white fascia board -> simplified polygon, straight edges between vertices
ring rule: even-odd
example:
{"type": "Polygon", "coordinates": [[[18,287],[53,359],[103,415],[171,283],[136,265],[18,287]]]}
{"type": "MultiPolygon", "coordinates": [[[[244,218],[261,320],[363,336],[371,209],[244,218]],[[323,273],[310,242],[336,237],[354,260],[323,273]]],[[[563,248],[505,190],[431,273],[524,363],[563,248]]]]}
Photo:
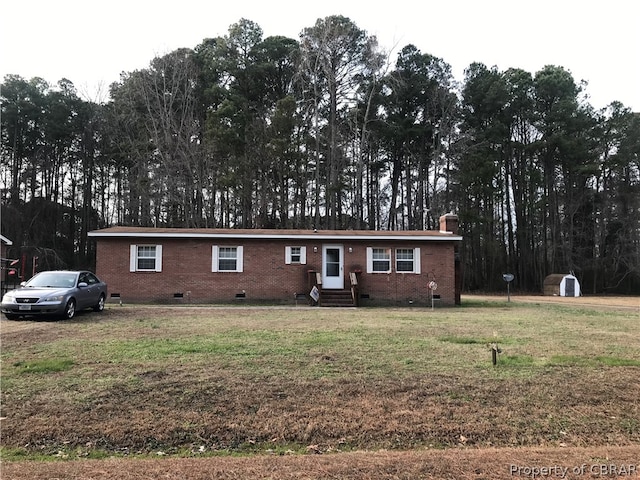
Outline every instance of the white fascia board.
{"type": "Polygon", "coordinates": [[[8,246],[12,246],[13,244],[13,242],[3,235],[0,234],[0,241],[6,245],[8,246]]]}
{"type": "Polygon", "coordinates": [[[385,241],[392,240],[415,241],[462,241],[462,236],[446,235],[416,235],[408,236],[399,234],[395,235],[334,235],[318,233],[294,235],[290,234],[259,234],[243,233],[239,234],[223,233],[174,233],[160,232],[156,233],[150,232],[139,233],[133,232],[102,233],[98,231],[87,233],[91,237],[114,238],[137,238],[192,239],[248,239],[257,240],[261,239],[276,240],[328,240],[336,242],[341,241],[351,241],[378,240],[385,241]]]}

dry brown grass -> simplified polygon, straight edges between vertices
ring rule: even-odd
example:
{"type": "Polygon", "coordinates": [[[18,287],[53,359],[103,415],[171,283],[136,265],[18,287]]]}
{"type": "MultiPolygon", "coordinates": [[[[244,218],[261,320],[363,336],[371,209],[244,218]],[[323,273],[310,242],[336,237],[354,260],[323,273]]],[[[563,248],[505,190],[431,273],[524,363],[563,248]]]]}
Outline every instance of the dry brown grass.
{"type": "MultiPolygon", "coordinates": [[[[504,306],[499,298],[475,297],[472,302],[493,305],[441,310],[376,310],[192,308],[161,308],[109,308],[99,321],[90,313],[73,322],[2,322],[3,395],[2,447],[11,460],[2,465],[2,479],[52,478],[87,479],[192,478],[515,478],[512,465],[524,467],[636,466],[625,478],[639,478],[640,440],[640,335],[635,308],[617,302],[597,307],[574,303],[559,310],[544,306],[542,299],[513,298],[514,305],[504,306]],[[69,370],[42,374],[21,373],[24,362],[60,358],[64,354],[75,361],[69,370]],[[504,363],[493,369],[483,339],[495,335],[505,341],[504,363]],[[96,455],[136,457],[91,460],[96,455]],[[40,460],[18,461],[21,455],[40,460]]],[[[593,478],[592,470],[586,474],[567,478],[593,478]]]]}

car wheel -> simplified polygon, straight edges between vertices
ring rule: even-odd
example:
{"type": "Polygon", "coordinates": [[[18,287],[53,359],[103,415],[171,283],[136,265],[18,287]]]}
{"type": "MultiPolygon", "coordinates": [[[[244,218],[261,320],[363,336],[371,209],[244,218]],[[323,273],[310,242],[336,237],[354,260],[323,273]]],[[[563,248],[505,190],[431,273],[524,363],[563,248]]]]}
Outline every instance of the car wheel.
{"type": "Polygon", "coordinates": [[[76,306],[75,301],[74,299],[70,299],[67,303],[64,311],[63,318],[66,319],[71,319],[75,316],[76,306]]]}
{"type": "Polygon", "coordinates": [[[100,312],[104,310],[105,302],[105,296],[103,295],[101,295],[98,302],[93,308],[94,311],[96,312],[100,312]]]}

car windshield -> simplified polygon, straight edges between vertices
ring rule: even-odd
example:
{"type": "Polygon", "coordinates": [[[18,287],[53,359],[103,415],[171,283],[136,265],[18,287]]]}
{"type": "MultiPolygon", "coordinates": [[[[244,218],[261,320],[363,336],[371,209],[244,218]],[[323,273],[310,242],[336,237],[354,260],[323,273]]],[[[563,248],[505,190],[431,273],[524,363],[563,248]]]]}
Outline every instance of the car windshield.
{"type": "Polygon", "coordinates": [[[51,272],[44,272],[46,273],[41,273],[34,277],[26,283],[26,287],[46,287],[69,288],[75,287],[76,281],[76,274],[71,273],[51,272]]]}

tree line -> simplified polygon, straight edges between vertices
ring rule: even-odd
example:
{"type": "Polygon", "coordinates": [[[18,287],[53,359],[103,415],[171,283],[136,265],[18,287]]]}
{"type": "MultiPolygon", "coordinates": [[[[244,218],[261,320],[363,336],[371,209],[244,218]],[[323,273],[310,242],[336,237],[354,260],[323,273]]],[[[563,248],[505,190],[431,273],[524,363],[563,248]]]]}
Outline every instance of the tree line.
{"type": "Polygon", "coordinates": [[[198,45],[153,58],[147,68],[125,73],[109,89],[108,101],[81,100],[72,82],[64,78],[52,86],[43,79],[7,75],[1,86],[2,234],[14,241],[13,256],[25,251],[38,253],[41,267],[92,265],[95,247],[87,239],[87,231],[112,225],[175,227],[366,229],[438,229],[438,216],[451,210],[458,214],[464,240],[460,251],[466,290],[503,289],[502,273],[513,273],[521,291],[539,291],[546,274],[574,271],[587,293],[640,293],[640,116],[616,100],[600,111],[589,105],[586,87],[561,66],[548,65],[534,74],[514,67],[503,71],[476,62],[467,67],[462,82],[455,81],[448,63],[409,44],[392,59],[369,34],[344,16],[329,16],[302,30],[298,40],[280,36],[265,37],[259,25],[244,18],[230,27],[226,36],[205,39],[198,45]]]}

